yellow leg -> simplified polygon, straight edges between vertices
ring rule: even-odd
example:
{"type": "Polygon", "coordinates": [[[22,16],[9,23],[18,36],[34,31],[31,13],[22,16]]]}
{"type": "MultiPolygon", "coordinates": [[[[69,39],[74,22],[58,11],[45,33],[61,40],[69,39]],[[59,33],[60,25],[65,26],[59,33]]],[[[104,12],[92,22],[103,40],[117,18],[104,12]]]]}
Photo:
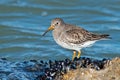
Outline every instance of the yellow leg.
{"type": "Polygon", "coordinates": [[[82,51],[78,51],[77,59],[78,58],[80,58],[81,52],[82,51]]]}
{"type": "Polygon", "coordinates": [[[72,62],[76,56],[76,51],[73,51],[72,62]]]}

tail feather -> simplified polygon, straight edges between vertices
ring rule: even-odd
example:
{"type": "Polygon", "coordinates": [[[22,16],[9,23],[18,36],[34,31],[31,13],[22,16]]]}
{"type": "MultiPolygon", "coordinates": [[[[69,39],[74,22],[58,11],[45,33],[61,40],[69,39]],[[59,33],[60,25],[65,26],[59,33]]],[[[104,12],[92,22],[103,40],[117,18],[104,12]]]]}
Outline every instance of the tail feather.
{"type": "Polygon", "coordinates": [[[111,36],[107,34],[103,34],[99,36],[102,38],[110,39],[112,38],[108,36],[111,36]]]}

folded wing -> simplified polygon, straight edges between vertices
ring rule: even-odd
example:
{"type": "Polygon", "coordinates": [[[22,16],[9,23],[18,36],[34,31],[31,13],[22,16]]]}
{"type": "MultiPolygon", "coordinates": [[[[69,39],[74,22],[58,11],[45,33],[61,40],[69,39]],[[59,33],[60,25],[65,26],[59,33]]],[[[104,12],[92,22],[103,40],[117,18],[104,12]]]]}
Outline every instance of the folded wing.
{"type": "Polygon", "coordinates": [[[88,41],[99,40],[104,38],[108,38],[109,35],[106,34],[100,35],[88,32],[88,31],[81,28],[77,29],[72,29],[64,32],[64,36],[63,34],[62,38],[67,39],[67,40],[69,43],[78,44],[88,41]]]}

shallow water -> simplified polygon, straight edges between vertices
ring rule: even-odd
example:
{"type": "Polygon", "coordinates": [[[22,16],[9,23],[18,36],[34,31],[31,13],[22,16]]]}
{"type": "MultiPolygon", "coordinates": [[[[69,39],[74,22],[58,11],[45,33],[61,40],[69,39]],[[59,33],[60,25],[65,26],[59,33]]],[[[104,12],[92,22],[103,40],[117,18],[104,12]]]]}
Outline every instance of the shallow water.
{"type": "Polygon", "coordinates": [[[108,0],[110,1],[104,0],[97,1],[91,0],[87,1],[83,0],[77,1],[78,0],[73,0],[70,2],[67,0],[62,0],[58,1],[54,0],[46,1],[48,0],[1,0],[0,3],[0,57],[5,57],[10,60],[13,61],[20,60],[41,59],[45,60],[52,59],[58,59],[71,58],[72,56],[72,51],[61,48],[60,46],[56,44],[50,31],[45,37],[41,37],[41,34],[49,27],[51,20],[52,19],[56,17],[60,17],[64,19],[64,21],[73,24],[80,26],[88,30],[89,31],[97,33],[106,33],[111,35],[112,39],[103,41],[100,41],[96,43],[91,47],[83,49],[82,48],[82,52],[81,56],[85,56],[90,57],[101,59],[102,58],[107,58],[120,57],[120,0],[108,0]]]}

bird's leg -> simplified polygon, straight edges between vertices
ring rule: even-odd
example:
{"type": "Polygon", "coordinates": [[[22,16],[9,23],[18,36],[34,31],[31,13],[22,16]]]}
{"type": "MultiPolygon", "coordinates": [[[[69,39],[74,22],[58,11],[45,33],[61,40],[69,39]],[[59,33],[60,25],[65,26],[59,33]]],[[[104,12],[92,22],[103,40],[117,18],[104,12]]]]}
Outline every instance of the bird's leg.
{"type": "Polygon", "coordinates": [[[73,51],[72,62],[76,56],[76,51],[73,51]]]}
{"type": "Polygon", "coordinates": [[[81,52],[82,51],[78,51],[77,59],[78,58],[80,58],[81,52]]]}

